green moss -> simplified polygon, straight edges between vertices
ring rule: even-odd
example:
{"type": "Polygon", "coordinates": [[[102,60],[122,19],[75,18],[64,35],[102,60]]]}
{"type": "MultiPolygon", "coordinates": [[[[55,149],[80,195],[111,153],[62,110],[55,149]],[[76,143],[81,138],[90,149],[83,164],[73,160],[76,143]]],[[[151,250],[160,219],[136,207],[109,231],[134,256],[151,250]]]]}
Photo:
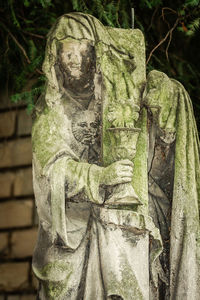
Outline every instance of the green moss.
{"type": "MultiPolygon", "coordinates": [[[[69,268],[69,264],[64,263],[59,261],[57,261],[49,263],[43,267],[44,268],[40,270],[40,274],[44,277],[48,277],[50,273],[55,272],[55,274],[58,273],[66,273],[66,270],[70,269],[69,268]]],[[[56,279],[56,276],[55,277],[56,279]]]]}
{"type": "Polygon", "coordinates": [[[103,158],[103,165],[106,166],[112,163],[113,160],[110,154],[110,139],[108,129],[115,123],[121,123],[128,127],[134,123],[134,117],[132,113],[132,120],[130,117],[130,113],[127,106],[125,110],[124,102],[129,102],[140,107],[141,98],[140,100],[142,87],[145,81],[145,56],[144,39],[142,33],[138,30],[130,30],[112,29],[108,28],[109,33],[118,47],[115,48],[123,50],[121,54],[111,46],[106,45],[100,42],[97,47],[97,62],[101,67],[101,71],[104,85],[103,98],[103,128],[102,132],[103,138],[102,148],[103,158]],[[119,117],[114,121],[110,120],[109,116],[110,110],[114,109],[113,114],[120,110],[120,104],[123,108],[121,114],[124,117],[119,117]],[[131,66],[131,68],[127,66],[127,61],[131,66]]]}
{"type": "Polygon", "coordinates": [[[67,289],[67,282],[70,276],[70,273],[66,278],[65,280],[58,282],[48,281],[50,282],[44,282],[44,287],[45,293],[47,297],[47,299],[52,300],[59,299],[64,296],[63,295],[67,289]]]}
{"type": "Polygon", "coordinates": [[[114,291],[114,293],[113,294],[122,296],[124,300],[134,299],[141,300],[145,300],[139,286],[138,281],[131,268],[130,267],[128,262],[124,261],[124,262],[121,266],[121,281],[119,281],[116,277],[114,273],[110,272],[109,277],[109,281],[108,288],[107,286],[108,291],[114,291]]]}
{"type": "Polygon", "coordinates": [[[56,107],[53,109],[46,109],[43,114],[40,115],[33,125],[32,134],[32,146],[33,152],[36,156],[41,166],[43,168],[50,158],[58,151],[62,148],[62,144],[64,144],[64,137],[62,134],[63,130],[61,130],[64,121],[64,117],[60,108],[61,107],[56,107]]]}
{"type": "Polygon", "coordinates": [[[64,261],[56,261],[49,263],[46,265],[41,269],[35,269],[34,267],[34,272],[37,277],[42,281],[47,299],[51,300],[60,299],[67,290],[68,288],[68,281],[71,275],[73,270],[72,269],[71,264],[67,263],[64,261]]]}

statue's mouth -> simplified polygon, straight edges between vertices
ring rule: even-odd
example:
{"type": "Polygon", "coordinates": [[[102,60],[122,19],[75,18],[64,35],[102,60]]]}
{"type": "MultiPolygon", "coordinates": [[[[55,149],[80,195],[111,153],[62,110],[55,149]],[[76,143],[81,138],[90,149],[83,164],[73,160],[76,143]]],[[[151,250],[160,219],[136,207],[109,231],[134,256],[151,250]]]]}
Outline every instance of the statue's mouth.
{"type": "Polygon", "coordinates": [[[77,64],[78,65],[72,65],[70,66],[72,70],[73,69],[80,69],[81,65],[77,64]]]}
{"type": "Polygon", "coordinates": [[[88,145],[92,143],[94,138],[94,137],[89,134],[85,134],[83,137],[82,142],[83,144],[87,144],[88,145]]]}

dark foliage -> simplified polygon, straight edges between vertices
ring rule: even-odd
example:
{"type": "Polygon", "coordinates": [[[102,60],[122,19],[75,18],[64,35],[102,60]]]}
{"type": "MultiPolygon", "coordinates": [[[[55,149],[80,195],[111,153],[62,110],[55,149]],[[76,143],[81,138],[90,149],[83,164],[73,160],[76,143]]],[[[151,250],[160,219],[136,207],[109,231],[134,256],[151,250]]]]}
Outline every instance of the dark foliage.
{"type": "Polygon", "coordinates": [[[167,73],[169,76],[181,81],[191,95],[198,124],[200,128],[200,16],[200,9],[199,0],[149,0],[75,0],[9,0],[0,2],[0,23],[1,47],[0,54],[1,58],[0,63],[0,69],[2,89],[12,90],[13,96],[13,101],[18,101],[23,98],[27,104],[30,111],[34,105],[34,100],[42,90],[44,85],[44,76],[41,69],[43,59],[47,33],[57,17],[65,13],[73,11],[79,11],[91,14],[98,18],[105,25],[116,27],[131,28],[132,24],[131,8],[134,7],[135,11],[134,22],[136,28],[140,28],[145,35],[147,54],[147,70],[157,69],[167,73]],[[24,87],[31,79],[34,83],[30,92],[22,92],[24,87]]]}

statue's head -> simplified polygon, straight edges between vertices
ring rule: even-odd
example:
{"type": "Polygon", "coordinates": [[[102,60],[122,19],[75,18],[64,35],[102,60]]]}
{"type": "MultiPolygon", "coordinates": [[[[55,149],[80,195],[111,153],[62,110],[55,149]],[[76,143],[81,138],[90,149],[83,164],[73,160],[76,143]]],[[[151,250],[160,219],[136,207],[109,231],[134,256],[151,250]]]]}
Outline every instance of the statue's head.
{"type": "Polygon", "coordinates": [[[96,138],[98,134],[99,122],[97,115],[92,111],[88,110],[84,110],[86,111],[81,111],[76,113],[73,117],[72,122],[72,132],[76,140],[81,143],[85,145],[91,145],[95,143],[96,138]]]}
{"type": "Polygon", "coordinates": [[[68,73],[70,73],[73,78],[79,79],[84,76],[86,72],[91,71],[94,73],[95,66],[94,65],[94,47],[92,47],[91,43],[85,40],[80,41],[76,40],[69,40],[61,44],[59,53],[60,57],[60,63],[61,63],[64,70],[68,73]]]}
{"type": "MultiPolygon", "coordinates": [[[[62,99],[68,99],[67,94],[77,101],[84,109],[88,109],[94,95],[101,95],[100,88],[97,88],[97,84],[102,87],[106,87],[109,99],[113,97],[115,91],[117,103],[124,97],[124,94],[128,93],[127,97],[134,99],[134,103],[139,105],[140,101],[140,94],[136,88],[128,88],[128,82],[133,82],[133,73],[138,63],[134,58],[135,53],[137,56],[139,50],[137,50],[128,43],[122,33],[118,36],[118,31],[105,27],[94,17],[90,15],[79,13],[72,13],[61,16],[55,23],[49,32],[43,66],[43,70],[47,78],[45,99],[48,106],[51,107],[58,103],[62,99]]],[[[136,69],[134,83],[137,86],[140,81],[140,68],[136,69]]],[[[140,34],[136,30],[135,37],[130,33],[133,38],[134,45],[140,45],[139,40],[140,34]]],[[[145,73],[142,66],[142,74],[145,73]]],[[[144,65],[142,61],[141,65],[144,65]]]]}
{"type": "Polygon", "coordinates": [[[63,87],[74,94],[89,93],[93,91],[93,82],[95,71],[95,52],[94,48],[90,42],[86,40],[80,40],[71,39],[66,41],[59,43],[57,57],[57,63],[59,70],[62,75],[63,87]]]}

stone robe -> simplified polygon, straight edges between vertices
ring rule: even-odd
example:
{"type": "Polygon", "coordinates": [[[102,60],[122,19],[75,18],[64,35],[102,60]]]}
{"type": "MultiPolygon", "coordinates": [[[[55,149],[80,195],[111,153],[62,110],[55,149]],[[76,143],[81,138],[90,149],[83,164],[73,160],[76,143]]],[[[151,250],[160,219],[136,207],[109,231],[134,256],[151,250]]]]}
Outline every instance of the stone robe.
{"type": "Polygon", "coordinates": [[[152,222],[150,217],[139,214],[130,210],[114,209],[107,208],[102,205],[105,199],[104,188],[99,185],[99,180],[102,171],[102,167],[82,161],[69,147],[67,141],[70,136],[70,123],[64,112],[63,106],[58,106],[40,116],[35,123],[33,129],[33,146],[34,190],[36,198],[36,202],[40,223],[39,235],[33,259],[33,269],[41,284],[39,295],[40,299],[94,299],[103,300],[115,295],[124,299],[148,299],[149,295],[149,257],[148,253],[149,233],[159,240],[159,233],[152,222]],[[45,160],[44,165],[41,164],[43,157],[45,160]]]}

